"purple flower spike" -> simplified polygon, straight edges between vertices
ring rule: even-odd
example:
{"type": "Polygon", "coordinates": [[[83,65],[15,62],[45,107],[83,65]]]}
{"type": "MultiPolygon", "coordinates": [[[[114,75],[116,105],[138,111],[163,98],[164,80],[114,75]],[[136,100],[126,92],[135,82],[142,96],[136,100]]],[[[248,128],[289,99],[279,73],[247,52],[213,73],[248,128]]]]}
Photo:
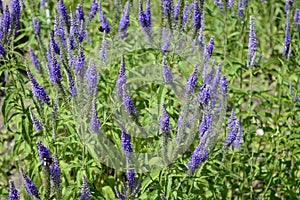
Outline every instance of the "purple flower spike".
{"type": "Polygon", "coordinates": [[[239,0],[238,3],[238,15],[240,18],[244,18],[244,14],[245,16],[244,11],[244,5],[243,0],[239,0]]]}
{"type": "Polygon", "coordinates": [[[57,37],[58,35],[61,43],[60,44],[60,48],[62,49],[66,49],[67,47],[65,33],[63,25],[61,21],[61,18],[60,20],[57,16],[55,19],[54,29],[54,33],[57,37]]]}
{"type": "Polygon", "coordinates": [[[253,16],[250,16],[250,28],[249,37],[248,50],[248,54],[249,66],[253,66],[255,58],[255,56],[257,48],[257,44],[255,28],[255,21],[253,16]]]}
{"type": "Polygon", "coordinates": [[[69,91],[72,96],[70,97],[74,97],[77,96],[77,88],[76,88],[72,73],[71,72],[69,68],[69,67],[66,68],[67,74],[69,87],[69,91]]]}
{"type": "Polygon", "coordinates": [[[219,64],[215,75],[212,82],[212,86],[211,89],[213,93],[217,92],[218,86],[219,85],[222,74],[222,71],[221,64],[219,64]]]}
{"type": "Polygon", "coordinates": [[[0,42],[0,54],[1,56],[5,56],[6,55],[6,51],[0,42]]]}
{"type": "Polygon", "coordinates": [[[236,135],[235,130],[232,130],[228,135],[226,138],[224,144],[226,148],[227,146],[227,148],[231,146],[236,139],[236,135]]]}
{"type": "Polygon", "coordinates": [[[285,12],[288,13],[290,5],[289,6],[290,0],[286,0],[285,7],[285,12]]]}
{"type": "Polygon", "coordinates": [[[9,197],[9,200],[18,200],[20,199],[17,189],[16,189],[13,181],[10,181],[9,197]]]}
{"type": "Polygon", "coordinates": [[[235,140],[233,144],[233,146],[236,150],[238,148],[242,145],[243,139],[243,130],[241,122],[240,124],[239,122],[238,133],[235,140]]]}
{"type": "MultiPolygon", "coordinates": [[[[4,36],[4,34],[1,30],[0,32],[0,41],[2,41],[4,36]]],[[[3,46],[2,45],[2,47],[3,47],[3,46]]]]}
{"type": "Polygon", "coordinates": [[[234,110],[232,110],[231,114],[228,120],[228,125],[227,127],[230,131],[228,135],[225,140],[224,145],[227,148],[231,146],[232,146],[235,148],[239,148],[237,147],[241,146],[243,138],[243,134],[242,125],[237,118],[235,114],[234,110]]]}
{"type": "Polygon", "coordinates": [[[36,130],[36,131],[40,132],[39,131],[43,130],[43,126],[41,121],[37,119],[35,115],[30,111],[30,113],[33,125],[36,130]]]}
{"type": "Polygon", "coordinates": [[[219,9],[222,10],[224,9],[223,2],[222,0],[219,0],[218,5],[219,9]]]}
{"type": "Polygon", "coordinates": [[[172,12],[173,12],[172,9],[173,8],[172,4],[172,0],[163,0],[163,12],[165,16],[171,16],[172,12]]]}
{"type": "Polygon", "coordinates": [[[162,52],[165,53],[169,52],[170,50],[171,43],[170,43],[172,40],[172,35],[171,31],[167,31],[165,27],[163,27],[162,32],[162,52]]]}
{"type": "Polygon", "coordinates": [[[213,117],[211,113],[206,113],[208,114],[203,114],[201,123],[199,127],[199,138],[201,139],[204,134],[210,129],[211,126],[212,128],[213,117]]]}
{"type": "Polygon", "coordinates": [[[86,38],[87,40],[87,35],[88,35],[86,30],[84,21],[82,19],[79,24],[80,24],[80,28],[78,34],[78,39],[81,44],[86,38]]]}
{"type": "Polygon", "coordinates": [[[187,84],[186,85],[186,93],[194,93],[194,90],[197,80],[198,69],[196,68],[199,68],[195,65],[194,69],[188,80],[187,84]]]}
{"type": "Polygon", "coordinates": [[[38,58],[35,54],[33,49],[30,47],[29,49],[32,62],[37,70],[40,71],[42,70],[42,66],[38,58]]]}
{"type": "Polygon", "coordinates": [[[82,47],[80,47],[78,51],[77,61],[76,62],[75,71],[76,75],[78,75],[82,77],[84,76],[84,71],[85,61],[85,57],[82,47]]]}
{"type": "Polygon", "coordinates": [[[51,57],[51,62],[49,66],[49,73],[51,82],[55,84],[59,84],[61,81],[62,77],[60,67],[58,63],[54,54],[52,54],[51,57]]]}
{"type": "Polygon", "coordinates": [[[200,29],[198,33],[198,39],[197,37],[199,48],[200,51],[203,52],[205,45],[205,37],[203,33],[204,27],[204,14],[202,14],[202,21],[201,19],[202,24],[200,29]]]}
{"type": "Polygon", "coordinates": [[[78,25],[75,18],[71,18],[70,31],[68,38],[69,46],[70,50],[74,50],[76,46],[75,38],[75,34],[79,35],[77,34],[79,34],[78,27],[78,25]]]}
{"type": "Polygon", "coordinates": [[[227,128],[230,129],[236,129],[236,128],[238,124],[237,125],[237,120],[236,115],[234,110],[232,110],[231,113],[230,118],[229,116],[227,128]]]}
{"type": "Polygon", "coordinates": [[[92,95],[96,93],[97,91],[98,80],[98,76],[96,68],[96,66],[93,60],[90,60],[89,65],[89,66],[86,73],[87,85],[87,89],[89,94],[92,95]]]}
{"type": "Polygon", "coordinates": [[[6,5],[6,7],[4,11],[3,12],[1,25],[2,27],[1,26],[3,33],[4,34],[8,34],[9,30],[10,29],[12,24],[11,17],[11,16],[8,5],[6,5]]]}
{"type": "Polygon", "coordinates": [[[288,18],[287,20],[285,30],[284,48],[282,56],[285,57],[289,57],[290,52],[291,48],[290,50],[291,41],[290,28],[290,23],[288,18]]]}
{"type": "Polygon", "coordinates": [[[178,0],[178,1],[174,8],[174,19],[177,20],[179,19],[179,14],[180,10],[181,0],[178,0]]]}
{"type": "Polygon", "coordinates": [[[33,75],[30,71],[28,67],[27,69],[27,73],[30,81],[31,81],[32,87],[32,91],[34,95],[35,96],[40,100],[42,104],[45,103],[50,104],[50,99],[46,93],[43,87],[38,83],[33,75]]]}
{"type": "Polygon", "coordinates": [[[68,25],[69,23],[69,19],[68,12],[63,0],[59,0],[58,5],[57,3],[57,8],[60,15],[60,17],[64,23],[68,25]]]}
{"type": "Polygon", "coordinates": [[[126,70],[125,66],[125,62],[124,55],[122,58],[120,70],[118,78],[116,84],[116,91],[119,96],[122,96],[123,94],[123,85],[127,86],[126,85],[126,73],[125,75],[126,70]]]}
{"type": "Polygon", "coordinates": [[[52,157],[50,152],[48,148],[43,144],[40,141],[37,143],[39,156],[42,163],[42,165],[50,165],[52,162],[52,157]]]}
{"type": "Polygon", "coordinates": [[[125,157],[128,158],[132,156],[133,154],[133,150],[131,142],[131,138],[129,134],[126,131],[122,124],[119,124],[120,127],[122,131],[121,140],[122,147],[125,157]]]}
{"type": "Polygon", "coordinates": [[[46,0],[40,0],[40,8],[44,8],[46,4],[46,0]]]}
{"type": "Polygon", "coordinates": [[[204,162],[208,159],[209,155],[208,149],[206,147],[202,147],[201,144],[199,144],[193,153],[192,157],[191,157],[189,162],[188,165],[189,168],[192,172],[193,173],[199,168],[200,164],[204,162]]]}
{"type": "Polygon", "coordinates": [[[151,14],[151,4],[150,0],[147,0],[146,5],[146,18],[148,23],[148,27],[149,25],[151,28],[151,23],[152,19],[151,14]]]}
{"type": "Polygon", "coordinates": [[[211,81],[212,82],[214,77],[215,69],[214,62],[213,64],[210,71],[208,72],[210,73],[207,73],[204,79],[204,84],[211,85],[211,81]]]}
{"type": "Polygon", "coordinates": [[[98,5],[99,7],[98,2],[95,1],[97,0],[93,0],[90,10],[89,17],[88,15],[89,20],[93,19],[95,16],[98,10],[98,5]]]}
{"type": "Polygon", "coordinates": [[[20,1],[18,0],[12,0],[11,4],[12,6],[11,5],[12,9],[12,19],[16,20],[14,21],[15,25],[16,31],[18,31],[20,27],[20,23],[21,9],[20,1]]]}
{"type": "Polygon", "coordinates": [[[136,184],[135,171],[132,169],[128,170],[127,169],[127,174],[126,174],[128,182],[128,186],[130,187],[134,187],[136,184]]]}
{"type": "Polygon", "coordinates": [[[120,193],[120,192],[116,186],[115,191],[116,189],[116,194],[117,198],[121,200],[125,200],[125,195],[120,193]]]}
{"type": "Polygon", "coordinates": [[[50,170],[51,178],[52,182],[55,187],[56,188],[60,188],[61,182],[61,172],[59,163],[57,157],[54,157],[53,160],[52,164],[50,166],[50,170]]]}
{"type": "Polygon", "coordinates": [[[29,179],[29,178],[22,169],[22,174],[23,180],[25,184],[25,189],[27,194],[31,197],[36,197],[36,198],[40,199],[40,195],[38,189],[31,179],[29,179]]]}
{"type": "Polygon", "coordinates": [[[39,35],[40,33],[40,24],[38,20],[36,20],[38,19],[34,17],[32,20],[34,31],[35,35],[39,35]]]}
{"type": "Polygon", "coordinates": [[[226,78],[226,76],[222,76],[220,82],[220,89],[223,94],[223,95],[228,96],[228,82],[226,78]]]}
{"type": "Polygon", "coordinates": [[[93,133],[97,133],[96,134],[100,132],[100,128],[101,124],[98,118],[97,110],[96,109],[96,105],[94,101],[93,100],[92,110],[92,114],[90,122],[90,127],[93,133]]]}
{"type": "Polygon", "coordinates": [[[199,30],[201,26],[201,11],[197,0],[195,0],[194,3],[194,13],[193,18],[194,26],[196,30],[199,30]]]}
{"type": "Polygon", "coordinates": [[[160,194],[160,196],[161,200],[167,200],[167,198],[162,194],[160,194]]]}
{"type": "Polygon", "coordinates": [[[151,27],[151,14],[150,5],[150,1],[148,0],[147,2],[146,11],[143,11],[142,2],[141,0],[139,3],[139,13],[138,18],[141,26],[146,32],[150,32],[149,31],[148,29],[151,27]]]}
{"type": "Polygon", "coordinates": [[[163,61],[163,72],[164,82],[167,84],[171,84],[173,81],[173,77],[171,69],[169,67],[166,62],[166,58],[164,56],[163,61]]]}
{"type": "Polygon", "coordinates": [[[211,36],[209,41],[206,47],[205,54],[205,60],[207,61],[211,58],[213,53],[215,43],[214,45],[214,36],[211,36]]]}
{"type": "Polygon", "coordinates": [[[295,28],[299,30],[297,31],[300,31],[300,10],[298,7],[295,11],[294,20],[295,24],[295,28]]]}
{"type": "Polygon", "coordinates": [[[132,198],[135,198],[137,194],[140,189],[141,185],[141,182],[139,182],[136,186],[134,190],[133,191],[132,198]]]}
{"type": "Polygon", "coordinates": [[[102,29],[108,34],[110,31],[110,26],[103,11],[102,10],[101,4],[99,5],[100,17],[100,21],[102,29]]]}
{"type": "Polygon", "coordinates": [[[170,119],[168,114],[166,110],[166,106],[164,102],[163,104],[162,107],[162,115],[161,115],[159,123],[160,123],[160,128],[162,132],[166,135],[168,135],[171,129],[170,119]]]}
{"type": "Polygon", "coordinates": [[[127,3],[127,4],[124,9],[123,12],[123,14],[120,20],[119,28],[118,30],[120,34],[120,38],[123,38],[127,36],[127,28],[129,27],[130,23],[130,15],[129,17],[130,11],[130,3],[127,3]]]}
{"type": "MultiPolygon", "coordinates": [[[[186,1],[185,6],[183,11],[182,22],[182,26],[184,27],[187,21],[191,10],[190,9],[190,4],[189,6],[187,2],[186,1]]],[[[192,3],[191,5],[193,5],[192,3]]]]}
{"type": "Polygon", "coordinates": [[[60,52],[60,49],[54,38],[53,33],[50,33],[50,48],[56,53],[54,54],[58,54],[59,56],[60,52]]]}
{"type": "Polygon", "coordinates": [[[84,21],[84,14],[83,9],[81,5],[82,4],[78,4],[76,10],[76,14],[79,21],[84,21]]]}
{"type": "Polygon", "coordinates": [[[108,58],[108,54],[109,50],[108,51],[109,46],[109,42],[106,38],[106,34],[107,33],[103,32],[103,36],[101,46],[100,48],[99,59],[103,61],[104,62],[106,62],[108,58]]]}
{"type": "Polygon", "coordinates": [[[90,198],[90,189],[89,189],[87,180],[85,176],[82,177],[82,183],[83,181],[82,185],[81,194],[80,200],[89,200],[90,198]]]}
{"type": "Polygon", "coordinates": [[[228,0],[227,3],[228,10],[229,8],[230,10],[234,7],[235,1],[236,0],[228,0]]]}
{"type": "Polygon", "coordinates": [[[137,112],[133,104],[133,102],[130,95],[128,94],[126,90],[126,86],[124,84],[123,86],[123,97],[122,97],[124,108],[125,106],[125,111],[131,115],[137,115],[137,112]]]}
{"type": "Polygon", "coordinates": [[[74,53],[74,52],[71,48],[71,47],[70,43],[67,43],[67,55],[68,63],[71,68],[75,69],[76,64],[76,60],[77,61],[75,56],[74,53]]]}
{"type": "Polygon", "coordinates": [[[211,92],[208,86],[204,84],[204,85],[201,86],[197,97],[197,101],[199,104],[205,106],[203,107],[207,107],[209,103],[211,94],[211,92]]]}

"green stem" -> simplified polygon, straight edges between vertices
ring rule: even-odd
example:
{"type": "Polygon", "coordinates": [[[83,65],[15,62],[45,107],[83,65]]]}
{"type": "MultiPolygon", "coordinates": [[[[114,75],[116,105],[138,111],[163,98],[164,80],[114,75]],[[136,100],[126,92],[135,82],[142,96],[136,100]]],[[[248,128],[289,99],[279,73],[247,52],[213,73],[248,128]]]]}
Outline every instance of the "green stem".
{"type": "Polygon", "coordinates": [[[250,67],[250,87],[249,100],[248,105],[249,117],[252,117],[252,111],[251,106],[253,91],[253,67],[250,67]]]}
{"type": "Polygon", "coordinates": [[[226,60],[227,41],[227,6],[225,6],[224,23],[224,34],[225,32],[223,40],[224,41],[223,50],[224,60],[226,60]]]}
{"type": "Polygon", "coordinates": [[[167,147],[168,146],[167,135],[166,136],[163,132],[162,135],[163,133],[163,139],[162,150],[162,154],[165,164],[168,166],[170,163],[168,156],[168,152],[167,147]]]}
{"type": "Polygon", "coordinates": [[[43,200],[50,200],[51,187],[50,180],[50,170],[48,165],[44,166],[43,165],[43,170],[45,181],[45,187],[44,196],[43,200]]]}
{"type": "MultiPolygon", "coordinates": [[[[81,139],[81,142],[83,146],[82,153],[82,168],[83,170],[85,166],[85,162],[86,150],[84,139],[85,138],[81,139]]],[[[84,137],[84,129],[82,124],[81,127],[81,137],[84,137]]]]}

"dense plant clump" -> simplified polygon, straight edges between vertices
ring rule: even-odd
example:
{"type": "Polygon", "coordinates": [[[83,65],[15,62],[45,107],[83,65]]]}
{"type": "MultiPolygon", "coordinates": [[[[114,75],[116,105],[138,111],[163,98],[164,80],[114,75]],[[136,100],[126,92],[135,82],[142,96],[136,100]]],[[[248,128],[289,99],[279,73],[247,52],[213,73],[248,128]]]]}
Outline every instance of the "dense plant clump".
{"type": "Polygon", "coordinates": [[[232,199],[296,199],[300,194],[299,140],[300,86],[299,44],[300,32],[300,2],[288,0],[284,2],[271,1],[223,0],[208,1],[202,0],[179,0],[99,1],[95,0],[91,2],[60,0],[56,2],[45,1],[35,4],[28,0],[12,0],[10,6],[0,0],[0,47],[1,101],[3,121],[0,138],[2,144],[0,149],[1,159],[0,197],[11,200],[26,199],[79,199],[83,200],[96,199],[232,199]]]}

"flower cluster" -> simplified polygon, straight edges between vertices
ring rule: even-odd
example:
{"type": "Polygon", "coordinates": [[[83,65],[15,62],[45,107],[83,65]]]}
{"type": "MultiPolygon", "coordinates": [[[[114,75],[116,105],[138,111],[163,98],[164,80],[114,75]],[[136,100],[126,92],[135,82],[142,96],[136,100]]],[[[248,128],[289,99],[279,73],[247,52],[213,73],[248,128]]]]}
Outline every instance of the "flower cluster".
{"type": "Polygon", "coordinates": [[[300,10],[298,7],[295,11],[294,19],[295,27],[299,32],[300,30],[300,10]]]}
{"type": "Polygon", "coordinates": [[[32,91],[34,95],[35,96],[39,99],[42,104],[45,103],[49,104],[50,103],[50,99],[47,94],[44,88],[38,83],[33,75],[29,69],[30,68],[27,68],[27,72],[30,82],[31,80],[32,87],[32,91]]]}
{"type": "Polygon", "coordinates": [[[192,173],[193,173],[198,169],[200,164],[204,162],[208,159],[209,153],[207,147],[202,147],[201,144],[199,144],[193,153],[188,164],[188,166],[192,173]]]}
{"type": "Polygon", "coordinates": [[[18,195],[18,190],[16,189],[13,181],[10,182],[9,196],[9,200],[20,200],[19,193],[18,195]]]}
{"type": "MultiPolygon", "coordinates": [[[[190,172],[194,173],[208,159],[217,137],[226,112],[228,93],[228,82],[221,69],[221,64],[215,70],[215,63],[212,59],[215,46],[214,36],[210,36],[209,43],[205,43],[204,17],[203,2],[195,0],[190,4],[179,0],[174,8],[172,0],[162,0],[163,23],[166,18],[171,25],[162,27],[160,51],[157,55],[157,60],[162,61],[160,75],[163,79],[163,83],[174,89],[174,94],[184,99],[179,116],[176,129],[176,140],[171,141],[172,127],[170,117],[165,103],[162,103],[162,112],[158,122],[157,130],[164,137],[163,146],[166,159],[174,158],[182,152],[182,146],[196,146],[187,164],[190,172]],[[184,87],[173,78],[172,70],[176,67],[173,61],[172,48],[177,51],[177,45],[185,42],[181,34],[188,31],[188,25],[192,26],[195,34],[193,40],[194,44],[193,48],[198,45],[198,50],[201,56],[200,60],[205,62],[196,64],[184,87]],[[173,141],[172,152],[168,152],[168,145],[173,141]],[[181,31],[179,35],[172,28],[181,31]],[[177,90],[181,85],[182,91],[177,90]],[[190,18],[190,24],[186,24],[190,18]]],[[[58,102],[61,98],[65,102],[72,101],[72,103],[80,105],[85,118],[81,121],[90,123],[87,129],[96,134],[87,136],[99,136],[101,123],[98,116],[96,100],[100,86],[99,81],[102,77],[97,73],[98,63],[90,58],[86,50],[86,43],[90,44],[87,26],[99,11],[100,29],[103,34],[99,34],[102,40],[99,55],[102,67],[109,63],[108,54],[112,35],[116,32],[122,40],[128,35],[128,29],[130,25],[130,10],[133,6],[129,1],[125,6],[117,29],[111,28],[101,5],[97,1],[93,0],[88,16],[85,16],[83,5],[78,4],[74,13],[69,13],[63,0],[59,0],[57,6],[58,14],[55,18],[54,28],[49,35],[49,42],[46,51],[41,53],[46,59],[49,78],[56,90],[57,102],[53,109],[57,112],[58,102]],[[67,83],[64,78],[68,79],[67,83]]],[[[124,125],[118,121],[121,131],[121,144],[126,163],[126,174],[127,184],[123,188],[122,194],[116,189],[118,199],[134,198],[142,185],[137,178],[137,172],[133,165],[134,153],[131,136],[127,132],[124,125]]],[[[116,84],[116,91],[118,99],[122,102],[122,107],[135,124],[140,125],[138,119],[138,112],[127,87],[125,56],[122,56],[120,69],[116,84]]],[[[48,170],[52,185],[59,200],[61,190],[61,172],[58,157],[52,157],[51,152],[40,140],[37,144],[38,152],[43,169],[48,170]]],[[[243,134],[241,123],[233,112],[228,123],[229,133],[224,142],[226,148],[233,147],[237,148],[242,144],[243,134]]],[[[138,18],[140,25],[149,38],[155,37],[152,27],[150,0],[147,0],[145,11],[143,7],[143,2],[139,1],[139,11],[138,18]]],[[[27,66],[27,73],[32,86],[32,93],[40,102],[36,109],[40,109],[44,103],[50,104],[50,99],[45,90],[37,81],[34,75],[27,66]]],[[[17,0],[13,0],[12,15],[8,9],[3,11],[1,31],[8,33],[12,27],[11,16],[20,16],[20,4],[17,0]]],[[[254,18],[250,16],[249,50],[248,55],[251,65],[255,57],[257,45],[254,23],[254,18]]],[[[40,198],[39,190],[29,177],[22,171],[26,192],[33,197],[40,198]]],[[[48,121],[38,112],[44,124],[30,111],[33,126],[37,131],[48,130],[48,121]]],[[[87,179],[84,175],[82,179],[81,200],[90,199],[91,194],[87,179]]],[[[29,50],[33,65],[43,76],[42,65],[34,51],[31,47],[29,50]]],[[[32,20],[33,30],[38,41],[41,34],[39,22],[35,16],[32,20]]],[[[244,8],[248,6],[248,1],[239,1],[238,8],[242,18],[244,14],[244,8]]],[[[11,199],[18,199],[18,193],[12,183],[9,195],[11,199]]],[[[4,43],[0,43],[0,53],[3,57],[6,53],[4,43]]],[[[219,8],[223,10],[223,1],[214,1],[219,8]]],[[[234,1],[227,1],[228,8],[233,9],[234,1]]],[[[55,119],[49,124],[56,129],[55,119]]],[[[290,45],[290,38],[286,37],[286,46],[290,45]]],[[[14,17],[16,28],[20,22],[14,17]]],[[[186,70],[190,72],[191,70],[187,65],[186,70]]],[[[174,118],[174,113],[169,113],[174,118]]],[[[43,45],[39,44],[42,50],[43,45]]]]}
{"type": "Polygon", "coordinates": [[[40,33],[40,24],[38,20],[36,19],[38,18],[33,18],[32,21],[33,26],[35,35],[39,35],[40,33]]]}
{"type": "Polygon", "coordinates": [[[150,4],[150,0],[147,0],[146,11],[143,10],[143,8],[142,1],[139,2],[139,12],[138,19],[140,23],[140,24],[143,29],[147,34],[151,34],[151,13],[150,4]]]}
{"type": "Polygon", "coordinates": [[[243,138],[243,132],[241,124],[235,114],[234,110],[232,110],[230,117],[228,121],[228,125],[227,127],[229,130],[230,131],[225,140],[224,145],[227,149],[228,148],[232,146],[235,148],[239,148],[237,147],[241,146],[243,138]]]}
{"type": "Polygon", "coordinates": [[[25,185],[25,189],[27,194],[31,197],[37,197],[35,198],[40,199],[40,196],[39,191],[37,187],[33,182],[27,175],[24,171],[22,171],[22,175],[25,185]]]}
{"type": "Polygon", "coordinates": [[[35,115],[34,115],[32,111],[30,111],[30,113],[33,125],[36,130],[36,131],[40,132],[39,131],[43,130],[43,125],[41,121],[37,119],[35,115]]]}
{"type": "Polygon", "coordinates": [[[119,75],[116,82],[116,90],[117,94],[121,97],[123,94],[123,87],[126,86],[126,70],[125,66],[126,68],[125,59],[123,55],[121,62],[120,71],[119,70],[119,75]]]}
{"type": "Polygon", "coordinates": [[[255,63],[256,52],[257,48],[257,44],[255,28],[255,24],[254,17],[252,16],[250,16],[250,30],[249,35],[248,52],[248,66],[253,66],[255,63]]]}
{"type": "Polygon", "coordinates": [[[195,0],[193,6],[194,4],[194,16],[193,14],[194,27],[197,31],[198,30],[201,28],[201,11],[197,0],[195,0]]]}
{"type": "Polygon", "coordinates": [[[89,200],[90,198],[90,189],[89,189],[87,180],[85,176],[83,176],[82,179],[82,184],[81,195],[80,200],[89,200]]]}
{"type": "Polygon", "coordinates": [[[166,58],[164,56],[163,61],[163,74],[164,82],[167,84],[171,84],[173,81],[173,77],[172,72],[170,68],[167,64],[166,58]]]}
{"type": "Polygon", "coordinates": [[[139,190],[141,185],[140,184],[136,179],[136,173],[132,165],[132,160],[134,155],[133,152],[133,148],[131,142],[131,136],[127,133],[125,128],[123,124],[119,121],[117,121],[117,122],[120,127],[122,132],[121,135],[121,143],[123,151],[126,161],[126,169],[127,167],[126,177],[128,181],[126,187],[122,188],[124,189],[123,193],[122,193],[116,188],[117,197],[121,200],[131,197],[134,198],[139,190]]]}
{"type": "Polygon", "coordinates": [[[130,24],[130,3],[127,3],[124,9],[123,14],[120,21],[119,28],[120,38],[122,38],[126,37],[127,33],[127,30],[130,24]]]}
{"type": "Polygon", "coordinates": [[[95,1],[97,0],[93,0],[92,3],[90,10],[90,12],[88,16],[89,20],[93,19],[95,16],[98,10],[99,4],[98,6],[98,2],[95,1]]]}
{"type": "Polygon", "coordinates": [[[90,127],[93,133],[99,133],[100,129],[100,126],[101,124],[98,118],[96,107],[96,105],[94,101],[92,103],[92,113],[90,123],[90,127]]]}
{"type": "Polygon", "coordinates": [[[162,109],[162,114],[160,118],[160,128],[162,132],[166,135],[169,134],[169,133],[171,129],[170,119],[166,109],[166,106],[163,102],[162,109]]]}
{"type": "Polygon", "coordinates": [[[42,70],[42,66],[38,58],[35,54],[33,49],[31,48],[29,48],[30,56],[31,56],[32,62],[36,69],[41,72],[42,70]]]}
{"type": "Polygon", "coordinates": [[[110,27],[110,26],[107,19],[106,20],[106,16],[102,9],[101,3],[99,6],[100,16],[101,29],[107,33],[109,33],[111,28],[110,27]]]}
{"type": "Polygon", "coordinates": [[[285,28],[285,32],[284,45],[284,49],[282,55],[283,57],[287,57],[288,58],[291,52],[291,42],[290,27],[290,22],[288,18],[287,17],[285,28]]]}

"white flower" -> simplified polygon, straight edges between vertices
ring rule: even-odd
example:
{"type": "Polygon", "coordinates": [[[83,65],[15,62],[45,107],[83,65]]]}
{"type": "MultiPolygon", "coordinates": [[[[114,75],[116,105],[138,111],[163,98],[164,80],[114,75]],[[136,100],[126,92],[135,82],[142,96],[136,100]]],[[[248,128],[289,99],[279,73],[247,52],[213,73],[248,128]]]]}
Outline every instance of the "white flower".
{"type": "Polygon", "coordinates": [[[265,135],[264,134],[264,130],[259,128],[259,129],[256,130],[256,135],[261,136],[265,135]]]}

